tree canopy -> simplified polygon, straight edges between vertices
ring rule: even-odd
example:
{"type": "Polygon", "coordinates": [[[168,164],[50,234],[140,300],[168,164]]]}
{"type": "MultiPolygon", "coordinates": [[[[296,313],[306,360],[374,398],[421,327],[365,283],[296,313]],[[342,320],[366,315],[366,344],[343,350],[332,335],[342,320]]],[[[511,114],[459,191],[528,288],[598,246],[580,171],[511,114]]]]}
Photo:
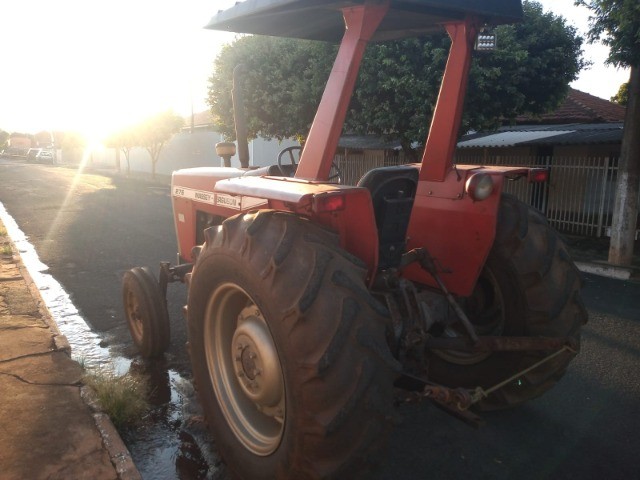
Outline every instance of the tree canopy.
{"type": "Polygon", "coordinates": [[[620,87],[618,91],[615,95],[610,98],[611,101],[620,105],[625,106],[627,105],[629,97],[629,82],[624,82],[620,87]]]}
{"type": "Polygon", "coordinates": [[[636,0],[576,0],[575,4],[587,7],[592,13],[590,20],[589,41],[601,40],[610,50],[607,62],[616,66],[629,67],[640,65],[640,2],[636,0]]]}
{"type": "Polygon", "coordinates": [[[127,161],[127,174],[130,174],[130,153],[133,148],[138,147],[145,148],[150,155],[152,176],[155,178],[156,165],[161,152],[164,147],[180,129],[184,124],[184,119],[170,110],[153,115],[140,123],[120,130],[109,137],[106,142],[108,146],[121,150],[124,154],[127,161]]]}
{"type": "Polygon", "coordinates": [[[251,139],[259,135],[280,139],[306,136],[330,71],[336,48],[332,45],[319,42],[271,37],[245,36],[224,47],[215,61],[213,74],[210,79],[208,100],[216,124],[227,138],[235,139],[233,110],[231,97],[233,70],[238,64],[245,64],[246,74],[242,77],[240,87],[244,92],[248,132],[251,139]]]}
{"type": "MultiPolygon", "coordinates": [[[[544,12],[540,4],[526,1],[524,5],[525,18],[521,24],[497,27],[498,49],[494,52],[476,55],[472,66],[463,127],[477,129],[491,127],[522,114],[541,114],[557,106],[568,92],[568,85],[585,65],[582,55],[582,40],[563,18],[544,12]]],[[[245,64],[247,73],[243,78],[249,134],[252,138],[259,135],[269,138],[306,137],[337,51],[334,45],[316,42],[266,37],[243,36],[224,48],[216,59],[209,86],[209,103],[216,123],[227,138],[235,138],[230,94],[233,68],[240,63],[245,64]]],[[[406,148],[413,142],[425,140],[447,58],[450,39],[444,34],[369,45],[363,62],[355,92],[350,105],[346,128],[353,132],[377,134],[400,141],[406,148]]]]}
{"type": "Polygon", "coordinates": [[[155,115],[142,122],[137,128],[137,136],[140,146],[146,149],[151,157],[152,165],[152,176],[155,178],[156,165],[162,149],[180,129],[184,124],[184,119],[171,111],[167,111],[155,115]]]}
{"type": "Polygon", "coordinates": [[[10,135],[9,133],[1,129],[0,130],[0,149],[6,148],[10,135]]]}

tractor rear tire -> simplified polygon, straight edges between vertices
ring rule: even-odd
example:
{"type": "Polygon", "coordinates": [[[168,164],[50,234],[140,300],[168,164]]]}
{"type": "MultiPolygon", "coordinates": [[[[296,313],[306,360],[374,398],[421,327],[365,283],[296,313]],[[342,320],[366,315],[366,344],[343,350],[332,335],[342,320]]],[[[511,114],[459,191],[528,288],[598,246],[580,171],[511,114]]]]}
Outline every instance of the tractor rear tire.
{"type": "Polygon", "coordinates": [[[166,304],[162,296],[158,282],[148,267],[135,267],[124,273],[122,285],[123,301],[127,323],[133,340],[137,347],[142,357],[148,358],[160,355],[168,348],[170,340],[170,322],[166,304]]]}
{"type": "MultiPolygon", "coordinates": [[[[568,351],[541,365],[496,391],[475,406],[480,410],[495,410],[513,407],[541,395],[556,384],[579,349],[580,329],[588,318],[580,296],[581,280],[580,275],[557,232],[551,228],[543,214],[509,195],[503,195],[499,211],[496,238],[477,287],[488,289],[493,288],[490,315],[500,313],[502,320],[498,333],[505,336],[566,337],[573,342],[576,353],[568,351]]],[[[429,378],[439,383],[454,386],[490,388],[535,364],[553,352],[497,352],[473,362],[453,359],[431,352],[429,360],[429,378]]]]}
{"type": "Polygon", "coordinates": [[[190,282],[188,301],[188,325],[189,347],[195,384],[208,423],[223,458],[235,476],[245,479],[308,478],[353,478],[363,476],[378,460],[393,419],[393,380],[399,368],[387,345],[388,313],[369,293],[364,283],[365,269],[361,262],[338,246],[338,236],[302,218],[281,212],[264,211],[230,218],[220,226],[207,228],[205,245],[198,256],[190,282]]]}

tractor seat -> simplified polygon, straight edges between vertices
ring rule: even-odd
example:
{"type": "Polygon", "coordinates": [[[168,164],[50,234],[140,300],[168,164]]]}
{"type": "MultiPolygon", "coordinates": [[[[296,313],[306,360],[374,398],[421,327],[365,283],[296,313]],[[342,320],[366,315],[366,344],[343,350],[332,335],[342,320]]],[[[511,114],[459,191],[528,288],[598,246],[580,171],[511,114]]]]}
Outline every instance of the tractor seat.
{"type": "Polygon", "coordinates": [[[379,243],[379,259],[378,266],[379,270],[397,267],[399,264],[406,245],[406,235],[417,188],[419,174],[418,167],[402,165],[404,166],[381,167],[368,171],[359,181],[357,186],[366,188],[370,191],[378,233],[379,243]]]}

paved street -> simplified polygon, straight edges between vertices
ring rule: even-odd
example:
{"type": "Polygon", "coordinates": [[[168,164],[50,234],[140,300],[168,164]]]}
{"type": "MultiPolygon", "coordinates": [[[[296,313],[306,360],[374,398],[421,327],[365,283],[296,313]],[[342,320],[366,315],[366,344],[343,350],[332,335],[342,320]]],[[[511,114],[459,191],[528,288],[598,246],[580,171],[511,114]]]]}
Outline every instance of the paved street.
{"type": "MultiPolygon", "coordinates": [[[[590,315],[589,323],[583,330],[582,352],[560,384],[545,396],[513,411],[485,414],[488,425],[480,430],[474,430],[428,404],[401,406],[403,420],[390,439],[389,456],[377,478],[386,480],[435,478],[516,479],[623,479],[638,478],[640,470],[640,383],[640,284],[586,275],[583,293],[590,315]]],[[[149,265],[156,271],[159,260],[174,260],[176,247],[168,188],[96,175],[76,175],[73,169],[60,166],[30,165],[0,159],[0,201],[28,236],[51,273],[65,288],[92,327],[103,334],[106,342],[116,351],[128,355],[134,354],[121,307],[120,278],[124,270],[137,265],[149,265]]],[[[172,285],[170,289],[172,343],[168,357],[169,365],[188,375],[189,368],[184,346],[186,339],[181,310],[185,297],[182,285],[172,285]]]]}
{"type": "MultiPolygon", "coordinates": [[[[69,168],[27,164],[1,160],[1,176],[0,199],[35,247],[42,262],[49,266],[50,272],[69,292],[75,304],[94,329],[105,334],[106,342],[121,346],[130,344],[121,302],[121,275],[132,266],[149,266],[157,275],[160,260],[175,261],[176,243],[168,188],[142,184],[120,178],[113,179],[99,175],[85,174],[76,177],[76,170],[69,168]]],[[[170,352],[183,365],[186,358],[184,354],[185,331],[181,311],[185,296],[183,285],[170,286],[173,342],[170,352]]]]}

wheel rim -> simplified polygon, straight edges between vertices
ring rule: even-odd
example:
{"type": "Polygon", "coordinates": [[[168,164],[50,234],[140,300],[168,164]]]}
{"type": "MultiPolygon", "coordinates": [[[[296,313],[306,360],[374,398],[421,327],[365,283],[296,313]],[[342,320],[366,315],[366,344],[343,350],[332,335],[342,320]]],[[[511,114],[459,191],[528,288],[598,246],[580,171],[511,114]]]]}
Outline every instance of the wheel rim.
{"type": "Polygon", "coordinates": [[[205,315],[204,342],[207,367],[215,393],[228,425],[245,447],[256,455],[265,456],[274,452],[280,444],[283,433],[285,414],[285,389],[282,371],[276,347],[263,314],[246,292],[238,285],[227,283],[216,288],[210,298],[205,315]]]}
{"type": "MultiPolygon", "coordinates": [[[[503,293],[496,278],[489,268],[485,267],[482,272],[471,296],[465,299],[463,307],[478,336],[486,335],[497,336],[503,334],[505,322],[505,306],[503,293]]],[[[452,363],[463,365],[469,365],[479,363],[490,356],[492,352],[469,352],[454,350],[434,350],[435,354],[452,363]]],[[[444,329],[442,336],[447,337],[456,337],[468,335],[461,330],[459,324],[451,324],[444,329]]]]}
{"type": "Polygon", "coordinates": [[[126,312],[129,323],[131,333],[136,343],[140,341],[143,335],[144,325],[140,310],[140,303],[138,298],[133,290],[128,290],[126,294],[126,312]]]}

